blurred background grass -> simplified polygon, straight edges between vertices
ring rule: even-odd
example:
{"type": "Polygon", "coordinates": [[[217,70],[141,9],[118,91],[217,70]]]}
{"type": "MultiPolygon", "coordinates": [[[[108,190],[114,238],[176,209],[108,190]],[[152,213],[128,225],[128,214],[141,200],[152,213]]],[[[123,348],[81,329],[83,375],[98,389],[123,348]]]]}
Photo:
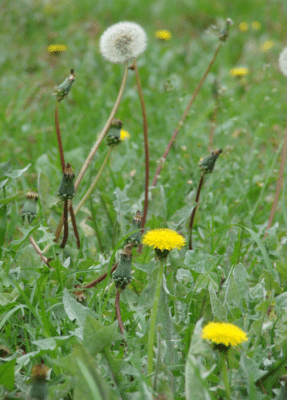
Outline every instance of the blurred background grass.
{"type": "MultiPolygon", "coordinates": [[[[229,39],[224,45],[183,127],[162,171],[160,183],[165,185],[168,202],[167,216],[171,216],[183,200],[174,195],[180,190],[186,195],[198,180],[197,165],[200,157],[207,154],[210,119],[215,103],[211,94],[214,78],[218,79],[223,91],[220,102],[214,145],[225,149],[219,161],[221,172],[206,182],[208,197],[203,200],[206,208],[213,204],[228,205],[225,217],[248,207],[257,199],[283,137],[286,114],[286,78],[278,71],[278,56],[286,43],[286,19],[287,3],[283,1],[172,1],[63,1],[1,0],[0,51],[0,146],[1,162],[9,160],[14,168],[22,168],[29,163],[33,163],[19,185],[21,190],[37,189],[37,172],[45,171],[55,195],[59,180],[60,164],[54,125],[54,106],[53,87],[63,81],[72,67],[76,71],[76,80],[67,99],[60,104],[60,121],[65,154],[77,173],[108,116],[114,103],[121,80],[122,66],[108,63],[101,56],[98,45],[101,34],[109,25],[125,20],[138,22],[148,34],[148,48],[138,62],[140,69],[148,115],[150,144],[151,178],[154,174],[159,159],[198,82],[211,59],[218,40],[212,25],[222,29],[227,17],[233,20],[229,39]],[[229,74],[232,67],[245,66],[250,70],[243,83],[229,74]],[[171,41],[161,42],[153,36],[157,29],[168,29],[172,34],[171,41]],[[46,50],[50,44],[67,45],[67,50],[59,54],[51,54],[46,50]]],[[[130,195],[135,201],[143,190],[143,175],[144,161],[141,112],[133,74],[129,73],[125,94],[117,115],[124,123],[123,128],[129,131],[131,139],[119,148],[113,158],[108,171],[99,184],[99,191],[112,192],[117,185],[122,189],[130,181],[130,195]]],[[[100,167],[107,150],[103,143],[93,162],[90,171],[90,179],[100,167]]],[[[267,207],[259,207],[258,222],[266,221],[271,206],[272,196],[266,200],[267,207]]],[[[271,171],[269,190],[274,191],[277,174],[271,171]]],[[[89,178],[85,178],[87,183],[78,189],[83,194],[87,187],[89,178]]]]}

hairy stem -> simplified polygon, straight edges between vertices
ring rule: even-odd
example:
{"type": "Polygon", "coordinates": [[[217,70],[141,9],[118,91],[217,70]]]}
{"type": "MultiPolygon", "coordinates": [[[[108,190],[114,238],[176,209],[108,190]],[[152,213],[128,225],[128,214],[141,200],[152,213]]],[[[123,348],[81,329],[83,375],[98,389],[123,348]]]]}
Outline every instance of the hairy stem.
{"type": "Polygon", "coordinates": [[[74,211],[73,209],[72,202],[69,209],[70,213],[70,215],[74,232],[75,237],[77,242],[77,248],[80,249],[80,240],[79,236],[76,222],[75,217],[74,211]]]}
{"type": "Polygon", "coordinates": [[[217,47],[212,59],[207,68],[204,74],[195,90],[188,104],[186,109],[183,114],[179,122],[177,127],[174,132],[161,159],[152,182],[152,186],[156,186],[157,180],[162,168],[163,164],[166,159],[173,144],[180,129],[183,125],[183,123],[188,114],[189,111],[200,89],[210,70],[217,56],[222,44],[222,42],[220,42],[217,47]]]}
{"type": "Polygon", "coordinates": [[[56,102],[55,111],[55,126],[57,135],[60,157],[62,172],[64,175],[65,167],[65,163],[63,149],[62,141],[61,136],[59,121],[58,102],[56,102]]]}
{"type": "Polygon", "coordinates": [[[123,336],[123,333],[124,329],[122,320],[121,315],[119,302],[121,290],[119,288],[116,293],[115,300],[115,307],[116,315],[118,322],[120,331],[123,336]]]}
{"type": "Polygon", "coordinates": [[[64,248],[66,244],[68,237],[68,202],[66,199],[64,202],[63,223],[64,221],[64,232],[63,239],[60,246],[62,248],[64,248]]]}
{"type": "MultiPolygon", "coordinates": [[[[86,289],[91,288],[95,286],[99,283],[103,281],[107,276],[107,273],[104,273],[104,274],[100,276],[100,277],[86,285],[82,287],[82,288],[86,289]]],[[[110,275],[111,274],[116,270],[116,269],[118,265],[118,261],[111,269],[110,275]]]]}

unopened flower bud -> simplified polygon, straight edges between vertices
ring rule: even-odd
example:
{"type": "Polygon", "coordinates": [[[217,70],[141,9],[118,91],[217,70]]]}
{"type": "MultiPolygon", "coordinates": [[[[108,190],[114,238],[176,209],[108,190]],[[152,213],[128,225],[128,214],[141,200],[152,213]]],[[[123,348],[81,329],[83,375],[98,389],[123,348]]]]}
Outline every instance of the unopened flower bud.
{"type": "Polygon", "coordinates": [[[64,172],[58,191],[58,194],[62,200],[72,199],[74,197],[75,193],[75,189],[73,181],[75,177],[73,170],[70,163],[67,163],[64,172]]]}
{"type": "Polygon", "coordinates": [[[37,210],[37,206],[38,194],[34,192],[30,191],[26,193],[26,200],[23,207],[21,211],[22,219],[24,220],[26,216],[29,223],[29,225],[36,216],[37,210]]]}
{"type": "Polygon", "coordinates": [[[73,69],[71,69],[69,76],[59,85],[54,87],[55,92],[54,95],[56,95],[58,102],[62,101],[68,94],[75,79],[75,74],[73,69]]]}

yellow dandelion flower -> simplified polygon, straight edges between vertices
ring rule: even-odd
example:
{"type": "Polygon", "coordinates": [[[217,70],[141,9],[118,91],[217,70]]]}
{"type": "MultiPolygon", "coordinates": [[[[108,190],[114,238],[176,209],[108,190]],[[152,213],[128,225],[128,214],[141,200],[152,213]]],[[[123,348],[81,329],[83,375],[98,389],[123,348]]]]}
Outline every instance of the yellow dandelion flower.
{"type": "Polygon", "coordinates": [[[239,25],[239,29],[242,33],[243,32],[247,31],[249,26],[247,22],[241,22],[239,25]]]}
{"type": "Polygon", "coordinates": [[[201,335],[203,339],[210,340],[216,344],[223,344],[228,347],[229,346],[235,346],[244,342],[248,340],[247,336],[245,332],[235,325],[230,323],[219,323],[211,322],[204,327],[201,335]]]}
{"type": "Polygon", "coordinates": [[[251,25],[252,29],[255,30],[259,30],[261,27],[261,23],[257,21],[253,21],[251,25]]]}
{"type": "Polygon", "coordinates": [[[180,234],[173,230],[165,228],[161,228],[159,229],[155,229],[148,232],[143,236],[142,243],[154,248],[154,249],[158,249],[162,251],[167,250],[169,251],[175,248],[179,249],[185,245],[186,241],[180,234]]]}
{"type": "Polygon", "coordinates": [[[248,68],[242,67],[236,67],[230,70],[230,75],[236,77],[241,77],[246,76],[249,72],[248,68]]]}
{"type": "Polygon", "coordinates": [[[268,40],[266,41],[260,46],[260,50],[263,52],[267,52],[268,51],[274,46],[274,42],[272,40],[268,40]]]}
{"type": "Polygon", "coordinates": [[[171,39],[172,35],[170,31],[166,30],[157,30],[155,33],[155,37],[163,41],[167,41],[171,39]]]}
{"type": "Polygon", "coordinates": [[[130,134],[126,131],[127,130],[121,129],[120,134],[120,140],[126,140],[130,138],[130,134]]]}
{"type": "Polygon", "coordinates": [[[47,49],[48,52],[53,53],[57,53],[65,51],[67,48],[67,46],[66,45],[62,45],[56,44],[54,45],[49,45],[47,49]]]}

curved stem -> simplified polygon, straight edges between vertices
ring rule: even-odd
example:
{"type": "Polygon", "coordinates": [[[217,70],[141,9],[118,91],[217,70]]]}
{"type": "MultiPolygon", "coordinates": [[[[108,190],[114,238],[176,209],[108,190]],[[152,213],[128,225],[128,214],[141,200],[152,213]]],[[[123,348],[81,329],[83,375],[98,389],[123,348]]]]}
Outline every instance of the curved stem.
{"type": "Polygon", "coordinates": [[[153,350],[155,337],[156,323],[158,307],[161,289],[165,263],[165,258],[164,260],[160,260],[160,262],[157,279],[154,301],[151,314],[149,331],[148,336],[148,360],[147,373],[150,374],[153,372],[153,355],[154,351],[153,350]]]}
{"type": "Polygon", "coordinates": [[[72,204],[72,202],[69,209],[70,213],[70,216],[72,223],[73,228],[75,237],[77,242],[77,248],[80,249],[80,240],[76,223],[75,216],[72,204]]]}
{"type": "Polygon", "coordinates": [[[183,125],[183,123],[188,114],[189,111],[199,91],[215,60],[221,47],[222,43],[223,42],[220,42],[217,47],[212,59],[205,72],[199,83],[192,96],[188,104],[186,109],[183,114],[179,122],[177,127],[174,132],[161,159],[152,182],[152,186],[156,186],[157,180],[162,168],[163,164],[166,159],[173,144],[180,129],[183,125]]]}
{"type": "MultiPolygon", "coordinates": [[[[91,288],[95,286],[99,283],[103,281],[107,276],[107,273],[104,273],[104,274],[100,276],[100,277],[86,285],[82,287],[86,289],[91,288]]],[[[111,269],[110,275],[111,274],[116,270],[116,269],[118,265],[118,261],[111,269]]]]}
{"type": "Polygon", "coordinates": [[[143,124],[144,141],[145,151],[145,195],[144,208],[141,227],[143,231],[143,229],[145,225],[147,215],[148,207],[148,198],[149,176],[149,157],[148,134],[148,126],[147,119],[146,110],[143,93],[138,69],[137,64],[135,59],[134,63],[137,87],[139,94],[142,112],[143,124]]]}
{"type": "Polygon", "coordinates": [[[202,187],[204,177],[204,173],[202,173],[198,188],[197,190],[195,202],[196,203],[193,209],[190,220],[189,227],[189,250],[192,250],[192,232],[195,215],[198,204],[200,192],[202,187]]]}
{"type": "Polygon", "coordinates": [[[281,159],[280,168],[278,176],[275,195],[271,211],[268,222],[268,225],[265,232],[264,238],[268,237],[268,230],[272,225],[274,216],[278,202],[281,188],[282,186],[284,170],[286,160],[287,148],[287,125],[286,123],[285,133],[282,151],[281,155],[281,159]]]}
{"type": "Polygon", "coordinates": [[[76,191],[88,167],[106,134],[110,126],[111,122],[115,115],[117,111],[123,95],[125,86],[126,85],[128,70],[128,66],[126,62],[125,66],[122,81],[118,95],[118,96],[115,103],[110,115],[103,129],[99,135],[97,140],[90,152],[79,173],[76,179],[75,184],[76,191]]]}
{"type": "Polygon", "coordinates": [[[64,174],[65,168],[65,162],[64,158],[63,147],[61,137],[60,127],[59,122],[58,103],[59,102],[56,102],[55,111],[55,125],[57,136],[59,150],[60,156],[61,166],[63,174],[64,174]]]}

